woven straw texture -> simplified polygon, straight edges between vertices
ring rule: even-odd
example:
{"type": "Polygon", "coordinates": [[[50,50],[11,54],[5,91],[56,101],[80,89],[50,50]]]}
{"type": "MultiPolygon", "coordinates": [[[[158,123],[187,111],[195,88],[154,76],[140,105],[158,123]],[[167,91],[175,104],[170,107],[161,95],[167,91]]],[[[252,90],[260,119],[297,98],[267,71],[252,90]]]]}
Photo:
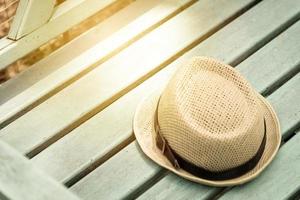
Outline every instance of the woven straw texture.
{"type": "Polygon", "coordinates": [[[225,186],[241,184],[254,178],[269,164],[274,157],[279,147],[281,138],[279,128],[279,122],[272,108],[264,98],[251,88],[249,84],[236,70],[213,59],[209,58],[198,57],[193,59],[185,65],[179,68],[166,87],[163,91],[157,91],[144,100],[139,106],[136,112],[134,120],[134,132],[139,143],[143,151],[153,160],[162,166],[190,180],[214,186],[225,186]],[[240,177],[229,180],[221,181],[212,181],[196,177],[181,169],[177,170],[173,167],[156,146],[155,142],[154,117],[158,102],[158,119],[162,135],[165,137],[172,149],[182,157],[194,164],[212,171],[219,171],[231,168],[239,165],[251,159],[257,151],[261,143],[264,131],[263,121],[265,118],[267,139],[264,152],[260,160],[254,169],[240,177]]]}
{"type": "Polygon", "coordinates": [[[229,66],[222,64],[214,59],[204,58],[195,58],[179,70],[171,80],[164,91],[160,101],[158,112],[158,119],[160,126],[162,135],[165,137],[172,149],[182,157],[196,165],[212,171],[221,171],[241,165],[253,157],[257,151],[261,143],[264,132],[263,118],[257,97],[249,85],[240,74],[229,66]]]}

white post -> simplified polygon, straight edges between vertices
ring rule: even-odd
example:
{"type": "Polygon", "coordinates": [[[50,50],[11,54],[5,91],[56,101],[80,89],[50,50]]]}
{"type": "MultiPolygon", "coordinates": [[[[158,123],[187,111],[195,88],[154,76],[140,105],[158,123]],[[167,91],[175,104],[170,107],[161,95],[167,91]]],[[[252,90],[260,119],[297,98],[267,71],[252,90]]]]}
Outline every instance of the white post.
{"type": "Polygon", "coordinates": [[[12,25],[8,34],[8,38],[10,39],[17,40],[27,34],[33,31],[38,28],[49,20],[53,12],[55,3],[55,0],[20,0],[16,13],[16,14],[13,20],[12,25]]]}

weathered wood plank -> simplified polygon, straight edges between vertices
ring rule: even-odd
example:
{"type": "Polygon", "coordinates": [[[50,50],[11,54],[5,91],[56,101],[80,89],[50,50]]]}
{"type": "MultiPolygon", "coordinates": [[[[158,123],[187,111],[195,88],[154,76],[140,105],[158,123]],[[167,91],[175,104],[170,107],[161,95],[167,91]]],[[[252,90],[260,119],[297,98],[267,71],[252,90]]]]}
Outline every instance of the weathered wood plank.
{"type": "Polygon", "coordinates": [[[184,52],[189,46],[196,42],[205,38],[209,32],[213,31],[227,20],[234,16],[244,8],[251,4],[252,0],[244,1],[228,1],[224,2],[203,0],[193,5],[155,30],[114,57],[97,68],[37,107],[24,115],[13,123],[1,130],[1,138],[23,153],[33,156],[53,142],[61,137],[91,117],[128,91],[136,86],[172,60],[179,54],[184,52]],[[147,51],[141,51],[141,49],[147,49],[147,51]]]}
{"type": "Polygon", "coordinates": [[[239,69],[243,75],[244,74],[246,78],[252,79],[252,85],[259,90],[262,94],[267,94],[271,92],[296,73],[300,71],[300,59],[299,61],[300,54],[300,42],[299,38],[300,28],[300,21],[298,21],[282,34],[281,34],[269,44],[239,65],[239,69]],[[278,67],[274,68],[273,63],[278,63],[278,67]],[[259,65],[255,64],[257,59],[260,59],[259,65]],[[265,59],[266,56],[269,59],[265,59]]]}
{"type": "Polygon", "coordinates": [[[45,200],[49,199],[50,200],[55,199],[72,200],[79,199],[66,188],[46,175],[46,174],[34,166],[28,159],[24,157],[15,150],[5,143],[0,140],[0,199],[25,200],[38,200],[42,199],[45,200]]]}
{"type": "MultiPolygon", "coordinates": [[[[261,4],[255,7],[190,51],[153,77],[136,88],[118,100],[86,122],[49,147],[32,159],[35,164],[44,169],[55,178],[64,182],[68,182],[80,173],[88,169],[92,165],[96,165],[95,162],[100,163],[104,161],[111,153],[120,149],[119,144],[128,139],[132,134],[132,119],[136,106],[143,97],[153,89],[163,85],[171,75],[176,67],[184,60],[196,55],[204,55],[213,56],[228,63],[234,63],[239,60],[241,55],[250,55],[249,49],[255,50],[254,46],[274,29],[268,29],[269,20],[258,23],[249,23],[256,17],[258,18],[269,9],[268,5],[261,4]],[[233,41],[228,35],[236,34],[233,41]],[[247,30],[243,30],[244,24],[248,24],[247,30]],[[264,27],[266,32],[256,31],[264,27]],[[245,31],[249,33],[251,37],[246,36],[245,31]],[[65,158],[68,158],[68,163],[65,162],[65,158]],[[74,152],[75,147],[78,151],[74,152]],[[236,46],[240,48],[231,48],[236,46]],[[65,167],[61,168],[62,164],[65,167]]],[[[255,55],[259,57],[259,62],[263,62],[260,55],[264,54],[266,59],[275,56],[285,55],[285,47],[278,51],[276,50],[280,44],[277,40],[284,40],[286,45],[294,44],[298,39],[296,34],[299,29],[293,26],[265,47],[255,55]],[[265,53],[269,51],[269,56],[265,53]],[[285,40],[289,37],[289,41],[285,40]]],[[[291,62],[282,69],[281,64],[277,65],[270,63],[272,67],[264,68],[261,72],[260,65],[249,65],[248,67],[254,66],[253,72],[259,73],[275,70],[281,73],[281,70],[288,71],[293,69],[295,61],[299,59],[299,52],[295,49],[290,51],[291,62]]],[[[271,76],[268,83],[264,82],[260,83],[265,87],[270,87],[278,78],[275,73],[272,80],[271,76]]],[[[244,71],[246,60],[238,67],[247,78],[248,72],[244,71]]],[[[253,82],[257,81],[255,76],[249,76],[249,79],[253,82]]],[[[299,22],[296,26],[299,27],[299,22]]]]}
{"type": "MultiPolygon", "coordinates": [[[[282,123],[286,123],[288,120],[293,119],[291,123],[288,123],[289,126],[282,126],[282,134],[287,135],[292,127],[299,126],[300,100],[296,92],[289,92],[300,85],[300,78],[294,78],[270,96],[268,98],[275,109],[282,123]],[[294,100],[291,106],[287,107],[286,106],[292,98],[294,100]],[[282,98],[282,94],[285,94],[285,98],[282,98]]],[[[180,195],[184,195],[188,196],[193,194],[195,186],[191,186],[192,183],[188,181],[184,184],[182,184],[183,179],[178,179],[175,181],[168,178],[172,174],[168,174],[159,185],[153,187],[145,193],[143,198],[146,199],[160,194],[168,196],[169,195],[174,198],[180,195]],[[165,188],[160,186],[160,184],[169,185],[168,189],[169,193],[166,193],[165,188]],[[178,195],[177,185],[181,185],[182,189],[178,195]]],[[[86,192],[84,188],[89,188],[89,184],[93,185],[92,180],[90,183],[89,179],[94,180],[98,178],[103,181],[107,178],[98,176],[98,173],[102,173],[102,166],[109,168],[113,171],[116,168],[122,164],[116,159],[107,161],[94,171],[81,180],[81,181],[74,185],[74,191],[78,192],[78,195],[85,198],[86,192]]],[[[100,187],[106,187],[112,190],[117,187],[120,192],[122,187],[130,187],[123,184],[119,186],[118,180],[122,177],[118,176],[115,177],[109,176],[105,186],[98,186],[100,187]],[[107,185],[109,181],[110,185],[107,185]]],[[[267,46],[257,53],[259,54],[265,54],[264,58],[272,62],[273,70],[276,70],[282,66],[280,62],[276,63],[269,59],[274,55],[272,49],[267,46]],[[268,55],[265,51],[269,51],[268,55]]],[[[206,198],[219,190],[216,188],[210,188],[209,190],[205,187],[198,184],[198,190],[203,192],[203,198],[206,198]]],[[[136,154],[132,153],[131,159],[133,163],[140,159],[140,151],[132,147],[131,151],[135,151],[136,154]]],[[[137,179],[133,184],[140,184],[140,187],[149,180],[137,179]]],[[[130,173],[132,166],[123,166],[124,174],[130,173]]],[[[252,61],[253,66],[259,66],[262,57],[258,56],[256,62],[252,61]]],[[[269,79],[270,83],[266,83],[265,87],[273,83],[277,76],[275,75],[273,79],[269,79]]],[[[101,189],[93,187],[97,191],[90,191],[92,194],[103,191],[101,189]]],[[[253,77],[247,77],[251,83],[257,78],[253,77]]],[[[135,173],[140,174],[145,174],[145,171],[137,171],[136,169],[135,173]]],[[[264,70],[262,68],[256,67],[257,72],[264,70]]],[[[295,66],[285,66],[292,69],[295,66]]],[[[129,105],[131,104],[124,104],[123,108],[129,105]]],[[[125,112],[120,110],[118,113],[125,112]]],[[[253,58],[250,59],[255,59],[255,53],[253,58]]],[[[136,106],[138,102],[134,102],[136,106]]],[[[124,189],[123,194],[126,194],[124,189]]],[[[163,83],[159,86],[162,87],[163,83]]],[[[160,82],[157,79],[156,82],[160,82]]],[[[293,53],[298,53],[297,51],[293,53]]],[[[118,157],[117,153],[116,157],[118,157]]]]}
{"type": "Polygon", "coordinates": [[[44,98],[47,98],[60,90],[92,69],[123,49],[128,45],[155,28],[157,26],[179,12],[184,8],[194,1],[188,0],[179,0],[175,1],[167,0],[151,10],[147,13],[130,24],[125,28],[119,31],[104,41],[99,43],[85,52],[80,56],[70,61],[64,66],[19,95],[0,107],[0,127],[12,120],[24,112],[24,109],[28,110],[33,107],[44,98]]]}
{"type": "Polygon", "coordinates": [[[8,38],[15,40],[19,39],[29,33],[38,28],[47,22],[50,18],[53,12],[55,3],[55,0],[45,0],[41,4],[39,0],[20,0],[17,10],[8,34],[8,38]]]}
{"type": "MultiPolygon", "coordinates": [[[[300,160],[294,158],[295,154],[288,156],[284,152],[284,156],[280,156],[280,152],[272,164],[267,168],[266,172],[264,172],[255,180],[242,186],[237,187],[237,189],[233,189],[234,193],[229,192],[228,196],[225,194],[226,199],[286,199],[281,197],[291,195],[300,188],[299,175],[295,177],[296,173],[300,174],[299,168],[300,160]],[[289,157],[288,159],[295,159],[292,161],[286,162],[282,162],[281,159],[286,159],[285,157],[289,157]],[[288,171],[287,169],[291,163],[291,167],[288,171]]],[[[299,94],[300,86],[300,74],[298,74],[281,87],[268,98],[277,113],[282,125],[287,123],[287,126],[281,126],[282,136],[287,135],[293,126],[298,126],[299,129],[300,119],[300,99],[299,94]],[[287,104],[292,104],[292,106],[286,107],[287,104]],[[282,94],[288,94],[283,98],[282,94]],[[296,90],[298,92],[290,92],[296,90]]],[[[140,198],[145,199],[158,195],[158,199],[162,195],[175,197],[179,195],[192,195],[194,191],[193,188],[193,183],[186,181],[186,184],[182,185],[182,190],[179,194],[177,188],[181,183],[181,179],[173,180],[170,179],[171,173],[164,178],[142,195],[140,198]],[[160,187],[161,183],[163,185],[169,185],[168,193],[164,193],[164,187],[160,187]]],[[[252,63],[256,65],[260,63],[260,56],[258,56],[256,62],[252,63]]],[[[272,53],[268,55],[269,61],[274,64],[270,58],[272,58],[272,53]]],[[[277,66],[280,67],[281,62],[277,62],[277,66]]],[[[212,191],[217,190],[214,187],[212,191]]],[[[254,81],[257,78],[253,77],[254,81]]],[[[202,185],[197,187],[202,188],[202,185]]],[[[269,82],[272,83],[273,79],[269,82]]]]}
{"type": "Polygon", "coordinates": [[[175,69],[175,65],[174,67],[168,67],[133,90],[87,121],[64,137],[59,140],[31,159],[31,160],[35,165],[48,172],[54,178],[68,185],[75,181],[76,181],[78,175],[87,173],[100,163],[102,163],[118,151],[123,148],[124,144],[133,140],[132,129],[132,118],[137,105],[143,97],[145,95],[154,88],[162,86],[169,78],[175,69]]]}
{"type": "MultiPolygon", "coordinates": [[[[152,187],[140,196],[138,199],[169,199],[176,200],[187,199],[191,200],[208,199],[213,195],[221,190],[221,188],[214,188],[202,185],[200,185],[197,183],[191,182],[184,179],[172,173],[168,172],[167,176],[162,179],[159,181],[152,187]]],[[[80,194],[80,189],[77,189],[79,192],[80,194]]]]}
{"type": "MultiPolygon", "coordinates": [[[[287,199],[300,190],[300,137],[300,131],[285,144],[281,147],[277,156],[273,163],[268,167],[262,175],[253,181],[248,184],[244,186],[239,186],[232,189],[225,193],[220,199],[224,200],[247,199],[258,199],[262,200],[275,199],[287,199]]],[[[300,83],[298,80],[298,87],[300,83]]]]}
{"type": "Polygon", "coordinates": [[[288,89],[276,90],[275,94],[270,95],[268,98],[270,102],[274,105],[274,108],[277,113],[278,114],[281,125],[281,130],[289,132],[289,134],[284,134],[283,137],[284,139],[289,136],[291,132],[300,127],[300,105],[299,107],[300,99],[300,74],[298,70],[298,74],[292,79],[294,81],[290,81],[282,87],[288,89]],[[277,105],[285,104],[284,109],[277,105]]]}
{"type": "Polygon", "coordinates": [[[135,142],[125,148],[116,156],[110,159],[110,162],[123,163],[117,167],[114,167],[113,170],[111,165],[105,165],[101,166],[101,171],[98,176],[94,176],[89,179],[91,184],[80,184],[71,189],[80,193],[84,199],[95,199],[96,197],[102,199],[102,198],[109,199],[126,199],[124,198],[133,199],[131,193],[135,191],[140,186],[136,184],[138,179],[143,180],[148,180],[156,176],[159,171],[161,171],[161,168],[148,159],[143,156],[141,152],[136,152],[138,143],[137,145],[135,142]],[[119,177],[117,185],[116,184],[113,188],[108,177],[119,177]],[[128,167],[132,170],[125,170],[123,169],[128,167]],[[127,196],[124,196],[124,191],[127,191],[127,196]],[[99,180],[101,180],[101,187],[99,187],[99,180]],[[136,173],[138,171],[147,173],[136,173]],[[137,157],[137,159],[131,159],[137,157]]]}
{"type": "MultiPolygon", "coordinates": [[[[73,59],[86,51],[110,36],[115,32],[119,31],[121,28],[125,27],[130,23],[143,15],[143,16],[152,14],[148,11],[158,4],[158,0],[151,0],[147,1],[141,0],[137,0],[114,14],[86,32],[73,39],[65,45],[24,71],[13,78],[0,85],[0,105],[22,92],[34,84],[68,63],[73,59]]],[[[134,28],[132,25],[128,27],[135,29],[136,33],[135,34],[141,33],[143,27],[136,25],[134,28]]],[[[28,101],[32,96],[27,98],[28,101]]],[[[123,40],[126,40],[125,36],[123,40]]],[[[55,76],[55,72],[54,74],[51,76],[55,76]]],[[[18,104],[17,102],[12,104],[18,104]]]]}
{"type": "Polygon", "coordinates": [[[62,33],[76,24],[80,22],[90,16],[94,14],[98,11],[117,1],[118,0],[104,0],[100,1],[96,0],[68,0],[57,6],[49,22],[34,31],[30,34],[24,37],[17,41],[13,41],[5,43],[4,42],[5,46],[0,46],[0,70],[4,69],[5,67],[38,47],[48,41],[52,38],[62,33]]]}

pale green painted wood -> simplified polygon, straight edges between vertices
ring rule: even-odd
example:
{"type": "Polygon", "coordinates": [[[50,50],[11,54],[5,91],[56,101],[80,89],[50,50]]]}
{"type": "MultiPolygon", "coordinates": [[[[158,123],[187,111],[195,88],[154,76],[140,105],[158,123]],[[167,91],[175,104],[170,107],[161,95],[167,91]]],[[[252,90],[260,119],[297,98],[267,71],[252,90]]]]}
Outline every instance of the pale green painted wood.
{"type": "Polygon", "coordinates": [[[95,67],[126,47],[128,45],[155,28],[157,26],[162,23],[188,5],[194,1],[186,0],[166,0],[133,22],[104,41],[97,44],[97,45],[82,53],[82,55],[75,58],[70,61],[65,65],[51,74],[50,75],[19,95],[0,107],[0,125],[4,122],[10,121],[16,117],[13,116],[19,115],[25,108],[34,107],[34,103],[35,103],[44,97],[56,92],[66,86],[66,83],[83,73],[88,71],[95,67]]]}
{"type": "MultiPolygon", "coordinates": [[[[97,160],[103,161],[106,156],[111,152],[120,149],[119,144],[130,137],[132,133],[131,126],[131,121],[137,104],[148,92],[165,83],[178,65],[183,61],[195,55],[205,55],[212,56],[229,63],[236,62],[241,55],[250,55],[249,49],[253,49],[258,48],[256,43],[262,43],[264,39],[274,31],[273,26],[268,30],[268,25],[273,21],[272,17],[260,23],[251,23],[253,19],[260,18],[269,8],[269,4],[259,4],[227,26],[222,29],[193,49],[188,52],[178,60],[159,73],[130,92],[92,118],[49,147],[32,159],[35,164],[46,171],[57,179],[65,183],[69,181],[83,170],[85,170],[97,160]],[[265,32],[259,31],[261,27],[265,27],[265,32]],[[235,40],[233,40],[227,35],[234,35],[235,40]],[[244,24],[249,24],[245,30],[244,24]],[[252,37],[247,37],[246,31],[252,37]],[[68,157],[68,162],[64,161],[68,157]],[[75,147],[78,151],[74,152],[75,147]],[[236,46],[240,48],[231,48],[236,46]],[[126,112],[123,108],[126,107],[126,112]]],[[[278,71],[281,69],[281,65],[271,65],[278,71]]],[[[299,51],[291,51],[290,55],[299,55],[299,51]]],[[[283,70],[290,70],[294,66],[291,64],[283,70]]],[[[298,38],[293,38],[287,45],[293,43],[298,38]]],[[[269,50],[278,46],[272,44],[272,47],[268,47],[268,52],[269,50]]],[[[268,82],[272,83],[278,78],[274,76],[273,80],[268,82]]],[[[279,51],[278,55],[286,53],[279,51]]],[[[268,88],[271,85],[263,85],[268,88]]]]}
{"type": "MultiPolygon", "coordinates": [[[[291,111],[295,110],[295,109],[291,107],[290,109],[291,111]]],[[[98,180],[98,181],[100,180],[94,177],[94,181],[98,180]]],[[[286,101],[284,102],[285,104],[284,105],[290,101],[286,101]]],[[[294,108],[297,108],[297,105],[295,105],[296,107],[294,108]]],[[[269,97],[272,98],[272,95],[269,97]]],[[[283,94],[285,93],[287,92],[283,92],[283,94]]],[[[293,94],[291,95],[295,95],[295,93],[293,94]]],[[[277,106],[275,105],[274,105],[275,107],[277,106]]],[[[280,98],[282,99],[281,96],[280,98]]],[[[277,107],[276,110],[278,109],[277,107]]],[[[91,193],[86,193],[89,194],[91,193]]],[[[288,115],[290,116],[292,115],[288,115]]],[[[85,191],[87,191],[86,189],[85,191]]],[[[273,81],[274,81],[274,80],[273,79],[273,81]]],[[[298,83],[298,85],[299,85],[299,84],[298,83]]],[[[280,90],[279,89],[279,91],[280,91],[280,90]]],[[[296,94],[297,94],[298,93],[296,93],[296,94]]],[[[292,96],[292,97],[293,97],[294,96],[292,96]]],[[[299,105],[298,106],[299,108],[299,105]]],[[[286,113],[285,112],[285,114],[286,114],[286,113]]],[[[290,118],[291,118],[292,117],[290,117],[290,118]]],[[[98,183],[98,182],[97,181],[97,183],[98,183]]]]}
{"type": "MultiPolygon", "coordinates": [[[[274,198],[277,197],[281,197],[291,195],[300,188],[299,175],[300,177],[300,168],[295,166],[300,166],[300,159],[295,159],[294,154],[289,159],[293,158],[293,161],[285,162],[281,161],[282,156],[276,156],[275,161],[272,161],[276,164],[271,163],[270,167],[255,180],[243,186],[238,187],[238,189],[233,189],[233,195],[228,195],[228,199],[285,199],[283,198],[274,198]],[[286,170],[291,165],[290,170],[286,170]],[[275,163],[281,163],[279,166],[275,163]],[[250,184],[250,188],[248,188],[250,184]]],[[[298,74],[290,80],[270,96],[267,98],[273,106],[280,120],[281,125],[288,124],[287,126],[281,126],[282,136],[287,135],[290,131],[291,127],[295,126],[299,127],[300,119],[300,99],[299,94],[300,86],[300,74],[298,74]],[[292,104],[292,106],[286,107],[287,104],[292,104]],[[282,95],[283,93],[287,94],[284,98],[282,95]],[[290,92],[296,90],[298,92],[290,92]]],[[[173,175],[170,173],[164,178],[143,194],[140,198],[143,199],[148,199],[151,197],[157,197],[157,199],[168,199],[165,197],[176,197],[179,195],[189,196],[195,193],[193,183],[187,181],[183,185],[181,179],[174,180],[168,177],[173,175]],[[164,188],[160,185],[169,185],[168,191],[165,193],[164,188]],[[181,190],[177,190],[180,184],[181,190]]],[[[276,63],[271,60],[272,56],[272,49],[271,53],[266,55],[268,60],[275,66],[274,69],[280,67],[281,62],[276,63]]],[[[255,53],[252,63],[256,65],[260,63],[260,56],[254,61],[255,57],[255,53]]],[[[217,188],[211,188],[211,191],[215,192],[217,188]]],[[[266,86],[275,81],[271,80],[266,86]]],[[[211,193],[206,192],[205,195],[211,195],[211,193]]],[[[256,78],[251,76],[250,81],[251,79],[255,80],[256,78]]],[[[200,191],[200,188],[202,191],[202,186],[198,186],[200,191]]],[[[285,152],[284,157],[287,156],[285,152]]],[[[283,50],[281,54],[284,54],[283,50]]],[[[263,69],[261,73],[264,73],[263,69]]],[[[275,74],[274,78],[276,78],[275,74]]]]}
{"type": "MultiPolygon", "coordinates": [[[[279,117],[281,128],[281,130],[284,130],[289,132],[294,130],[300,127],[300,121],[299,123],[300,115],[300,104],[299,106],[300,100],[300,75],[298,71],[298,73],[292,80],[294,81],[289,81],[289,84],[292,84],[292,86],[285,84],[287,86],[282,88],[287,88],[289,89],[276,90],[276,92],[268,97],[269,101],[272,103],[275,110],[279,117]],[[278,105],[285,104],[284,109],[283,109],[278,105]]],[[[284,139],[285,138],[290,135],[288,133],[287,135],[283,135],[284,139]]]]}
{"type": "MultiPolygon", "coordinates": [[[[91,119],[45,150],[32,159],[35,164],[48,172],[56,178],[65,182],[81,170],[85,169],[94,164],[95,160],[102,160],[111,151],[123,140],[124,141],[132,135],[131,122],[134,112],[136,106],[143,97],[149,92],[155,88],[160,87],[166,82],[176,67],[182,60],[197,54],[202,54],[201,49],[204,53],[205,49],[200,46],[206,46],[210,43],[214,47],[214,42],[219,41],[223,38],[223,42],[224,46],[234,46],[238,43],[240,48],[227,52],[228,60],[224,54],[219,58],[228,62],[235,62],[243,52],[238,51],[244,49],[245,51],[252,46],[242,45],[245,40],[244,36],[242,35],[232,42],[226,35],[221,35],[225,33],[229,34],[229,30],[236,31],[238,26],[242,27],[247,21],[251,19],[251,16],[245,14],[197,47],[198,53],[192,50],[180,59],[145,82],[118,100],[91,119]],[[74,152],[75,147],[78,150],[74,152]],[[126,106],[126,113],[124,109],[126,106]],[[64,161],[68,158],[67,162],[64,161]],[[118,124],[118,126],[113,125],[118,124]]],[[[285,54],[284,50],[277,52],[276,49],[278,43],[276,39],[259,51],[254,67],[257,71],[262,69],[256,67],[261,61],[261,54],[268,56],[263,59],[271,59],[275,52],[278,56],[285,54]]],[[[296,28],[292,27],[284,33],[278,37],[280,40],[285,35],[293,36],[296,28]]],[[[266,68],[266,70],[280,70],[282,63],[272,63],[273,68],[266,68]]],[[[149,181],[142,179],[136,179],[130,184],[139,185],[149,181]]],[[[269,78],[269,83],[263,83],[265,87],[269,87],[278,77],[274,75],[273,79],[269,78]]],[[[214,189],[202,195],[206,197],[217,191],[214,189]]],[[[222,48],[215,48],[215,56],[225,49],[222,48]]],[[[284,66],[288,69],[294,69],[293,61],[288,65],[284,66]]],[[[284,102],[275,106],[284,111],[284,102]]],[[[107,177],[111,182],[111,188],[115,183],[110,175],[107,177]]],[[[125,186],[124,190],[119,189],[124,195],[128,195],[125,188],[131,186],[125,186]]],[[[289,44],[298,39],[294,35],[289,44]]],[[[259,17],[258,11],[251,14],[259,17]]],[[[298,54],[298,51],[291,51],[290,54],[298,54]]],[[[145,171],[138,171],[135,173],[148,173],[145,171]]],[[[293,107],[289,115],[293,116],[293,107]]],[[[110,166],[121,166],[115,163],[110,166]]],[[[199,190],[207,191],[200,186],[199,190]]],[[[184,191],[190,191],[188,186],[184,191]]],[[[264,14],[264,9],[259,11],[264,14]]],[[[254,41],[249,44],[255,44],[254,41]]],[[[255,80],[254,76],[251,80],[255,80]]],[[[209,55],[214,57],[214,54],[209,55]]],[[[248,59],[255,59],[251,57],[248,59]]],[[[125,171],[131,168],[125,169],[125,171]]]]}
{"type": "Polygon", "coordinates": [[[5,45],[0,47],[0,70],[4,69],[8,65],[32,51],[51,39],[67,30],[95,13],[100,10],[117,1],[117,0],[68,0],[54,8],[54,12],[48,23],[45,24],[31,33],[25,36],[17,41],[5,42],[4,43],[0,42],[5,45]]]}
{"type": "Polygon", "coordinates": [[[200,38],[205,37],[207,33],[213,30],[227,19],[231,17],[251,3],[251,1],[234,1],[218,2],[203,0],[193,5],[152,32],[126,49],[85,76],[26,114],[0,131],[1,138],[23,153],[32,155],[38,152],[42,146],[47,141],[55,139],[57,136],[65,134],[98,112],[125,93],[161,68],[163,64],[167,62],[175,56],[178,52],[182,51],[200,38]],[[147,49],[146,53],[140,49],[147,49]]]}
{"type": "MultiPolygon", "coordinates": [[[[48,148],[41,154],[34,158],[38,164],[45,168],[49,173],[58,179],[67,182],[81,170],[86,168],[93,163],[89,160],[92,156],[94,161],[105,155],[121,141],[130,136],[131,132],[131,120],[135,105],[144,94],[143,92],[135,99],[127,100],[128,114],[118,115],[112,113],[123,113],[120,109],[122,110],[124,104],[119,104],[121,108],[110,106],[104,114],[97,115],[94,120],[90,120],[86,123],[48,148]],[[124,123],[127,123],[126,130],[124,127],[124,135],[121,135],[119,139],[115,138],[121,131],[124,123]],[[77,148],[83,148],[78,153],[74,154],[72,149],[77,148]],[[98,131],[94,130],[103,130],[103,134],[98,135],[98,131]],[[120,127],[113,126],[113,124],[120,124],[120,127]],[[63,169],[60,168],[61,164],[65,166],[63,169]],[[68,158],[68,162],[65,162],[64,158],[68,158]],[[107,145],[113,143],[115,144],[108,147],[107,145]],[[132,101],[132,105],[128,103],[132,101]]],[[[257,31],[262,26],[269,24],[269,21],[265,21],[261,24],[253,23],[249,25],[246,31],[252,36],[245,45],[239,47],[234,49],[228,49],[225,51],[217,46],[213,45],[217,41],[223,41],[223,46],[235,46],[238,44],[243,44],[243,41],[246,41],[247,36],[241,28],[244,24],[248,23],[253,16],[257,16],[259,18],[260,13],[264,13],[268,6],[264,6],[261,8],[256,6],[257,12],[248,12],[239,18],[234,22],[217,33],[192,51],[192,53],[187,55],[186,58],[195,55],[201,55],[210,51],[210,56],[217,56],[221,55],[219,59],[224,60],[226,55],[231,59],[247,52],[250,47],[270,33],[266,31],[264,34],[257,31]],[[231,40],[227,35],[237,32],[235,31],[240,29],[241,33],[235,36],[236,40],[231,40]],[[207,46],[214,46],[216,49],[210,48],[208,49],[207,46]],[[250,15],[247,13],[253,13],[250,15]]],[[[225,60],[229,62],[233,62],[233,60],[225,60]]],[[[150,89],[144,88],[144,92],[150,89]]],[[[150,84],[156,83],[160,81],[155,81],[150,84]]],[[[295,52],[291,52],[291,54],[295,54],[295,52]]]]}
{"type": "Polygon", "coordinates": [[[11,147],[5,143],[0,140],[0,199],[23,200],[50,200],[54,199],[69,200],[78,200],[78,198],[59,183],[54,180],[33,165],[28,159],[24,157],[11,147]]]}
{"type": "Polygon", "coordinates": [[[200,185],[197,183],[191,182],[184,179],[172,173],[168,173],[168,175],[159,181],[153,186],[139,197],[138,199],[146,199],[144,200],[153,199],[151,200],[160,199],[166,199],[179,200],[186,199],[191,200],[208,199],[213,195],[221,190],[221,188],[214,188],[202,185],[200,185]]]}
{"type": "Polygon", "coordinates": [[[140,186],[136,180],[148,180],[154,176],[161,171],[161,168],[150,160],[146,158],[139,150],[137,152],[137,143],[133,142],[125,148],[118,154],[98,168],[100,172],[95,176],[90,176],[89,180],[89,184],[85,184],[84,180],[70,189],[84,198],[85,200],[92,199],[124,199],[127,194],[127,198],[132,199],[131,193],[135,191],[140,186]],[[114,181],[114,185],[110,184],[112,183],[109,177],[111,177],[115,180],[115,177],[119,177],[117,181],[114,181]],[[111,163],[118,163],[118,166],[112,166],[111,163]]]}
{"type": "MultiPolygon", "coordinates": [[[[244,186],[235,187],[226,193],[219,199],[224,200],[254,199],[265,200],[274,199],[278,200],[287,199],[300,190],[300,137],[300,131],[285,144],[281,147],[275,159],[269,167],[264,171],[262,175],[253,181],[248,184],[244,186]]],[[[298,86],[300,83],[300,81],[298,81],[298,86]]]]}
{"type": "MultiPolygon", "coordinates": [[[[163,70],[145,82],[116,101],[96,115],[72,131],[52,145],[47,148],[39,154],[31,159],[34,165],[44,170],[53,177],[58,180],[67,183],[83,171],[88,169],[95,165],[95,162],[103,162],[115,152],[121,149],[125,141],[133,140],[132,129],[132,118],[137,105],[146,94],[154,89],[162,86],[169,78],[175,69],[175,65],[163,70]]],[[[137,179],[133,181],[140,181],[137,179]]]]}
{"type": "Polygon", "coordinates": [[[47,22],[50,18],[53,12],[55,3],[55,0],[43,0],[42,4],[39,0],[20,0],[19,3],[18,7],[8,34],[8,38],[10,39],[17,40],[38,28],[47,22]]]}
{"type": "Polygon", "coordinates": [[[257,52],[252,56],[243,62],[239,65],[239,69],[243,75],[247,78],[253,77],[251,82],[254,87],[258,89],[262,93],[267,93],[275,88],[270,88],[271,85],[276,88],[279,85],[293,74],[300,71],[300,63],[299,59],[300,55],[300,42],[299,38],[300,28],[300,21],[298,21],[288,29],[288,30],[281,34],[274,40],[263,48],[257,52]],[[278,67],[274,68],[273,63],[278,63],[278,67]],[[260,59],[259,65],[255,64],[257,59],[260,59]],[[264,59],[267,55],[268,59],[264,59]],[[287,66],[293,66],[292,68],[287,66]]]}
{"type": "MultiPolygon", "coordinates": [[[[114,14],[84,33],[75,38],[62,47],[33,65],[32,66],[16,76],[0,85],[0,105],[22,92],[34,84],[68,63],[73,59],[86,51],[110,36],[114,33],[125,27],[130,23],[140,17],[151,14],[149,10],[159,3],[158,0],[151,0],[147,1],[141,0],[137,0],[114,14]]],[[[144,30],[143,27],[137,25],[134,27],[130,26],[135,29],[137,34],[141,33],[141,30],[144,30]]],[[[31,96],[26,99],[32,98],[31,96]]],[[[54,74],[51,76],[55,76],[55,72],[54,74]]]]}

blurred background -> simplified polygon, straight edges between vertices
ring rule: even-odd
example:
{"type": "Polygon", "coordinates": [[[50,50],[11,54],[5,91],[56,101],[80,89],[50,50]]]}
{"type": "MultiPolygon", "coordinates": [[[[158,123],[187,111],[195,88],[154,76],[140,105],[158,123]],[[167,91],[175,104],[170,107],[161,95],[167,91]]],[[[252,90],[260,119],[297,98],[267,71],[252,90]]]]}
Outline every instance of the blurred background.
{"type": "MultiPolygon", "coordinates": [[[[88,18],[79,24],[75,26],[51,40],[32,52],[8,66],[4,70],[0,71],[0,84],[8,80],[32,65],[38,61],[51,53],[60,47],[67,43],[95,25],[99,23],[117,11],[123,8],[135,0],[126,0],[121,2],[123,3],[114,4],[104,11],[106,12],[101,11],[88,18]]],[[[7,36],[8,33],[19,2],[19,0],[0,0],[0,39],[7,36]]],[[[66,0],[56,0],[56,6],[64,2],[66,0]]]]}

